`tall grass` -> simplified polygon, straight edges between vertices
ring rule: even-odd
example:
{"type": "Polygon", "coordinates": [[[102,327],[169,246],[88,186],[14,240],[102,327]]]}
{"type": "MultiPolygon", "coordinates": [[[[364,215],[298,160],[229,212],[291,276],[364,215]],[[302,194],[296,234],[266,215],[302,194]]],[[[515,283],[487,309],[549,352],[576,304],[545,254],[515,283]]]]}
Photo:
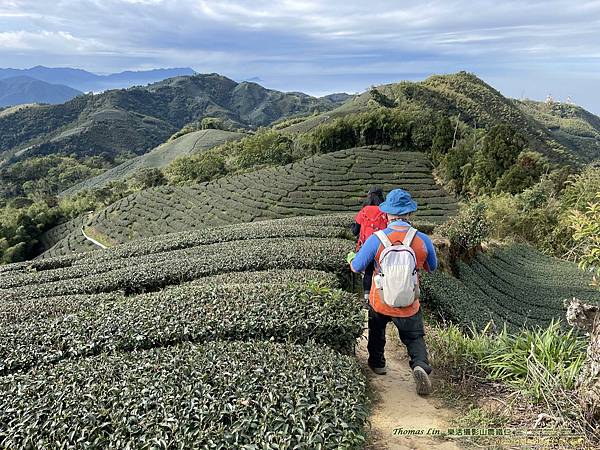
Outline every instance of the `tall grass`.
{"type": "Polygon", "coordinates": [[[465,331],[452,323],[442,327],[434,327],[429,334],[429,343],[434,363],[440,367],[471,376],[484,377],[489,380],[502,382],[513,386],[524,392],[536,403],[544,399],[544,391],[551,385],[566,390],[572,390],[585,358],[586,340],[571,329],[565,330],[558,321],[553,321],[546,328],[524,329],[515,334],[510,334],[505,327],[498,333],[490,332],[493,328],[491,322],[480,332],[472,328],[465,331]]]}
{"type": "Polygon", "coordinates": [[[428,340],[433,366],[447,371],[464,379],[468,377],[498,382],[511,386],[523,394],[534,404],[540,404],[562,424],[581,431],[588,431],[594,427],[585,419],[575,393],[575,385],[586,356],[587,340],[575,332],[572,328],[566,329],[558,322],[553,321],[546,328],[524,329],[515,334],[508,333],[506,327],[499,333],[492,333],[491,322],[482,331],[464,330],[453,324],[432,327],[428,335],[428,340]]]}

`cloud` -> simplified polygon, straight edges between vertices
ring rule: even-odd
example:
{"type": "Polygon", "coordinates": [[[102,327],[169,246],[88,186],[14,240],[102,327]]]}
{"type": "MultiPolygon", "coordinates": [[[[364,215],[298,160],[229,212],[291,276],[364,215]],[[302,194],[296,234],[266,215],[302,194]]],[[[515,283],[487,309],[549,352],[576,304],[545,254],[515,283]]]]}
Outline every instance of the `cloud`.
{"type": "Polygon", "coordinates": [[[400,0],[280,0],[2,0],[0,4],[0,65],[76,65],[99,72],[160,66],[190,66],[201,72],[220,72],[237,79],[259,77],[274,87],[314,91],[337,90],[336,86],[349,86],[350,91],[374,83],[465,69],[495,80],[513,76],[515,86],[529,81],[532,86],[545,79],[550,83],[577,77],[591,78],[600,68],[600,55],[596,41],[600,22],[600,1],[534,0],[528,2],[487,0],[426,0],[419,2],[400,0]]]}

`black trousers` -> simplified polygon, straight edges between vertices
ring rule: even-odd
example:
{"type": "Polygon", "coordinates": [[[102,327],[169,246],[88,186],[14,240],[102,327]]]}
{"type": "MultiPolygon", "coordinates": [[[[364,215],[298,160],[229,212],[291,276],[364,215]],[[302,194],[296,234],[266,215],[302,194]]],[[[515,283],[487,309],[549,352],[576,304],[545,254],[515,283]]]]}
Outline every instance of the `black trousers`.
{"type": "Polygon", "coordinates": [[[369,329],[368,342],[368,350],[369,354],[368,363],[370,367],[380,368],[385,366],[385,360],[384,351],[386,340],[385,332],[387,324],[392,320],[398,331],[400,339],[407,349],[410,359],[409,363],[412,370],[416,365],[421,367],[429,374],[433,368],[429,365],[426,346],[424,338],[425,333],[424,328],[423,315],[421,309],[414,315],[410,317],[392,317],[375,312],[370,306],[369,308],[368,325],[369,329]]]}

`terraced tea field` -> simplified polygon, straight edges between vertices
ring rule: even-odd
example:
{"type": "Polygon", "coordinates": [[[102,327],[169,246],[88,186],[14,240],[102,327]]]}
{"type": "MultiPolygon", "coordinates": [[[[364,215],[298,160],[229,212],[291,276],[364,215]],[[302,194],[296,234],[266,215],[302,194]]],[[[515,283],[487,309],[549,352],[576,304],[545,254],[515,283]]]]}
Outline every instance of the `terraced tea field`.
{"type": "Polygon", "coordinates": [[[201,230],[141,240],[110,249],[0,267],[0,447],[12,448],[61,446],[77,448],[177,448],[242,448],[251,444],[263,448],[363,448],[367,415],[366,381],[356,360],[348,355],[363,330],[362,305],[356,295],[338,289],[348,275],[344,256],[354,245],[347,237],[347,218],[321,216],[201,230]]]}
{"type": "MultiPolygon", "coordinates": [[[[432,176],[432,167],[423,153],[397,151],[364,147],[344,150],[324,155],[315,156],[286,166],[258,170],[239,175],[225,177],[212,182],[190,187],[164,186],[146,190],[116,202],[96,214],[87,224],[90,232],[110,243],[122,243],[145,237],[226,224],[250,222],[289,217],[316,215],[340,212],[357,211],[368,189],[375,184],[387,191],[397,187],[403,187],[411,192],[419,204],[417,219],[422,222],[440,223],[456,211],[456,202],[438,186],[432,176]]],[[[66,254],[74,250],[74,244],[82,240],[73,234],[82,234],[76,229],[54,247],[51,255],[66,254]]],[[[84,247],[76,250],[85,251],[84,247]]]]}
{"type": "Polygon", "coordinates": [[[464,325],[482,328],[491,320],[500,328],[505,322],[508,327],[514,330],[548,325],[552,319],[565,319],[564,300],[575,297],[591,303],[600,303],[600,292],[590,286],[590,275],[580,271],[575,264],[541,254],[530,247],[522,245],[514,245],[495,249],[485,254],[479,254],[470,264],[458,263],[459,274],[458,279],[442,272],[424,277],[424,291],[430,304],[444,316],[464,325]]]}
{"type": "MultiPolygon", "coordinates": [[[[345,255],[355,246],[348,232],[352,214],[296,217],[207,228],[144,238],[107,249],[47,258],[0,267],[0,448],[46,448],[58,442],[65,448],[179,448],[283,448],[363,449],[369,411],[366,378],[351,352],[365,325],[360,297],[347,291],[350,281],[345,255]]],[[[523,245],[493,250],[460,267],[458,280],[445,273],[423,277],[424,304],[465,325],[482,326],[490,319],[513,328],[546,323],[553,318],[564,318],[562,300],[575,295],[587,301],[600,301],[598,293],[587,287],[588,278],[572,264],[546,257],[523,245]]]]}

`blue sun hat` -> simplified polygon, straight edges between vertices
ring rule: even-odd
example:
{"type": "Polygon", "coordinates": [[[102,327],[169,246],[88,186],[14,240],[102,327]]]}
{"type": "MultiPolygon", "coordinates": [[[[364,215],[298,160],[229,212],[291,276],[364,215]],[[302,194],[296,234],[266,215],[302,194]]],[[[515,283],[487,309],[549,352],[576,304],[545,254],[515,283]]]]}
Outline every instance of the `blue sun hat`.
{"type": "Polygon", "coordinates": [[[412,198],[410,194],[402,189],[395,189],[389,192],[384,202],[379,205],[380,210],[385,213],[390,215],[399,216],[411,213],[417,211],[417,203],[412,198]]]}

